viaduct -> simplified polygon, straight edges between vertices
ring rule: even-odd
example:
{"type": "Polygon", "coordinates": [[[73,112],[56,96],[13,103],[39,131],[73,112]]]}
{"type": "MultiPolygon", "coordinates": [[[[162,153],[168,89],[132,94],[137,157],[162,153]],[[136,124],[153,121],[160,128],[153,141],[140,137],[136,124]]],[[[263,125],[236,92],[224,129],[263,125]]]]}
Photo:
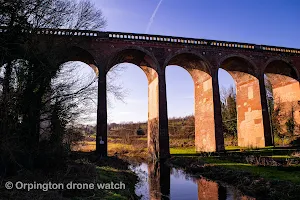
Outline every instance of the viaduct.
{"type": "MultiPolygon", "coordinates": [[[[146,75],[148,80],[148,151],[152,157],[164,158],[169,156],[169,142],[165,69],[169,65],[179,65],[188,71],[194,81],[195,97],[195,145],[197,151],[211,152],[224,150],[224,140],[222,128],[221,106],[218,79],[218,69],[221,68],[227,71],[233,78],[236,85],[238,146],[247,147],[264,147],[273,144],[265,87],[265,77],[267,76],[272,86],[273,92],[279,100],[274,102],[276,107],[279,102],[283,105],[293,103],[295,120],[300,123],[300,93],[299,82],[300,60],[300,49],[243,43],[178,37],[129,33],[72,30],[54,29],[38,29],[33,31],[24,30],[23,33],[33,35],[39,43],[39,48],[48,54],[53,54],[58,58],[57,65],[70,61],[80,61],[86,63],[97,71],[98,75],[97,139],[96,148],[97,153],[103,156],[107,156],[107,110],[106,73],[117,64],[126,62],[132,63],[140,67],[146,75]]],[[[6,28],[0,28],[0,36],[6,33],[6,28]]]]}

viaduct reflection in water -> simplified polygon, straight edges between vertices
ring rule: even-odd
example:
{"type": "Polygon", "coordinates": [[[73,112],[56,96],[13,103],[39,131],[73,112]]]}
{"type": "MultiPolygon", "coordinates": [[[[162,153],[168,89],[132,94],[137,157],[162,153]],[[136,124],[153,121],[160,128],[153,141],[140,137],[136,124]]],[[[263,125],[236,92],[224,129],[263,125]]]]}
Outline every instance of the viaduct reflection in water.
{"type": "Polygon", "coordinates": [[[239,191],[234,188],[227,185],[222,185],[216,182],[208,180],[204,178],[195,178],[185,174],[182,170],[172,169],[166,165],[162,163],[143,163],[138,166],[131,166],[132,170],[138,174],[140,178],[140,182],[136,188],[136,193],[143,196],[142,199],[159,200],[163,199],[182,200],[251,200],[255,199],[253,198],[242,195],[239,191]]]}
{"type": "Polygon", "coordinates": [[[150,198],[151,200],[170,199],[170,168],[159,162],[155,162],[157,163],[149,163],[148,166],[148,174],[149,190],[150,198]]]}

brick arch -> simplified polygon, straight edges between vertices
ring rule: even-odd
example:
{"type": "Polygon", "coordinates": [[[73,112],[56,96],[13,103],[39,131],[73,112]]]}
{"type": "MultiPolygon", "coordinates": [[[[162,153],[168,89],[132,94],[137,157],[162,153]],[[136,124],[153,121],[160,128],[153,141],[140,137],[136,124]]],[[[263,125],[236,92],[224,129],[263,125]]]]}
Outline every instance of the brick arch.
{"type": "Polygon", "coordinates": [[[164,69],[166,69],[166,66],[171,65],[176,65],[184,69],[189,73],[193,80],[195,85],[195,88],[198,83],[203,82],[212,77],[212,70],[210,66],[210,64],[203,56],[198,54],[194,52],[191,52],[187,50],[180,50],[175,53],[169,56],[166,60],[164,65],[164,69]]]}
{"type": "Polygon", "coordinates": [[[66,48],[65,48],[60,51],[61,55],[60,63],[63,63],[69,61],[80,61],[85,63],[89,65],[94,64],[92,65],[96,65],[95,57],[92,54],[92,53],[85,49],[81,47],[77,46],[71,46],[66,48]]]}
{"type": "MultiPolygon", "coordinates": [[[[183,50],[179,50],[174,53],[170,54],[165,60],[163,67],[164,68],[170,64],[174,58],[182,56],[187,55],[191,56],[195,58],[198,58],[199,61],[203,61],[204,66],[201,66],[206,68],[206,69],[202,71],[204,71],[211,75],[212,75],[212,66],[210,62],[202,55],[196,52],[192,51],[188,49],[181,49],[183,50]]],[[[190,72],[185,66],[179,65],[180,66],[186,69],[190,74],[190,72]]],[[[198,69],[200,69],[201,67],[198,69]]]]}
{"type": "MultiPolygon", "coordinates": [[[[298,125],[300,122],[300,107],[299,103],[300,97],[300,93],[299,74],[297,69],[287,60],[278,57],[276,58],[272,58],[267,61],[263,69],[264,75],[266,75],[268,82],[271,87],[272,95],[272,99],[274,104],[274,108],[280,108],[279,116],[278,120],[281,128],[284,133],[286,130],[285,124],[291,113],[293,112],[294,119],[298,125]]],[[[295,132],[299,132],[300,130],[296,125],[295,132]]]]}
{"type": "Polygon", "coordinates": [[[94,58],[95,58],[90,52],[83,48],[78,46],[70,46],[66,48],[60,50],[58,55],[60,55],[60,60],[59,58],[58,64],[60,65],[67,62],[74,61],[79,61],[84,63],[90,66],[95,72],[98,76],[98,71],[97,64],[94,58]]]}
{"type": "Polygon", "coordinates": [[[258,69],[254,62],[247,57],[242,55],[236,54],[224,56],[219,62],[218,67],[219,70],[221,68],[225,70],[231,75],[235,82],[236,92],[237,127],[238,146],[247,147],[263,147],[267,145],[268,137],[266,137],[265,132],[262,104],[261,101],[260,74],[258,69]]]}
{"type": "Polygon", "coordinates": [[[259,76],[259,71],[257,65],[248,57],[244,55],[240,54],[230,54],[221,58],[218,63],[218,69],[221,68],[227,71],[237,71],[250,74],[251,75],[258,78],[259,76]],[[226,69],[226,67],[222,67],[222,66],[226,61],[230,60],[231,58],[234,62],[236,58],[236,60],[243,63],[244,64],[248,65],[248,67],[246,69],[244,65],[237,67],[239,68],[234,68],[234,67],[230,69],[230,67],[226,69]]]}
{"type": "Polygon", "coordinates": [[[262,71],[265,75],[265,73],[270,73],[284,75],[299,81],[299,72],[294,65],[290,64],[291,63],[287,60],[282,58],[275,57],[268,60],[263,67],[262,71]],[[272,64],[275,68],[271,69],[270,66],[272,67],[272,64]],[[283,66],[285,67],[282,67],[283,66]]]}
{"type": "Polygon", "coordinates": [[[118,49],[110,54],[113,55],[109,57],[107,66],[106,71],[107,72],[113,67],[117,64],[123,63],[125,62],[134,64],[140,67],[142,66],[146,66],[151,68],[155,70],[158,74],[162,71],[160,67],[157,60],[153,54],[144,48],[137,46],[129,46],[122,48],[118,49]]]}
{"type": "Polygon", "coordinates": [[[163,86],[163,79],[159,75],[160,71],[160,67],[155,57],[150,52],[143,48],[136,46],[128,46],[124,48],[118,48],[112,52],[110,52],[110,56],[107,61],[106,73],[116,65],[122,63],[130,63],[135,65],[143,70],[148,80],[148,131],[147,136],[148,150],[149,154],[153,157],[157,157],[157,153],[160,152],[162,157],[168,155],[169,155],[169,146],[168,133],[167,129],[164,129],[163,123],[167,121],[167,115],[161,107],[166,106],[166,100],[162,94],[165,89],[163,86]]]}
{"type": "MultiPolygon", "coordinates": [[[[194,82],[194,80],[193,75],[191,71],[191,70],[188,69],[184,67],[180,66],[178,66],[179,68],[184,69],[184,71],[188,73],[191,77],[194,82]]],[[[168,66],[167,65],[164,69],[166,74],[166,70],[168,66]]],[[[171,66],[170,68],[172,68],[171,66]]]]}
{"type": "Polygon", "coordinates": [[[211,65],[204,56],[189,50],[180,50],[170,55],[169,55],[164,64],[164,68],[168,65],[177,65],[186,70],[191,76],[193,80],[194,84],[194,102],[195,124],[195,147],[197,152],[205,151],[206,152],[219,151],[224,149],[224,145],[222,133],[216,130],[215,110],[214,89],[214,84],[212,73],[212,69],[211,65]]]}

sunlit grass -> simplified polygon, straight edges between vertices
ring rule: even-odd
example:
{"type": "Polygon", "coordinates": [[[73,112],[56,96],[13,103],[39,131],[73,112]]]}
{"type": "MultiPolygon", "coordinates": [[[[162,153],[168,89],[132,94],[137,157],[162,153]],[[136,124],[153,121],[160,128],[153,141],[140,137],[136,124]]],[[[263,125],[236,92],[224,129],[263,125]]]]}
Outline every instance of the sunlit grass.
{"type": "MultiPolygon", "coordinates": [[[[260,176],[264,178],[272,179],[277,180],[282,180],[291,181],[295,183],[300,183],[300,175],[299,171],[293,171],[291,170],[287,171],[279,170],[275,167],[267,166],[256,166],[249,164],[233,162],[225,160],[221,160],[217,158],[209,157],[204,157],[200,159],[203,160],[213,166],[219,166],[228,168],[236,170],[240,170],[252,173],[260,176]]],[[[285,169],[293,169],[293,167],[289,167],[285,169]]]]}
{"type": "Polygon", "coordinates": [[[271,155],[273,156],[268,156],[266,157],[279,158],[294,158],[292,156],[288,155],[271,155]]]}
{"type": "Polygon", "coordinates": [[[77,144],[72,146],[74,147],[70,148],[74,151],[79,151],[86,152],[95,151],[96,149],[96,143],[94,142],[92,142],[88,144],[80,143],[77,144]]]}
{"type": "Polygon", "coordinates": [[[186,148],[170,148],[170,154],[195,154],[197,153],[194,147],[190,147],[186,148]]]}
{"type": "Polygon", "coordinates": [[[83,144],[86,145],[95,145],[96,143],[96,141],[84,141],[83,144]]]}
{"type": "MultiPolygon", "coordinates": [[[[253,149],[244,147],[234,146],[227,146],[226,145],[225,150],[230,151],[239,151],[237,152],[243,151],[251,152],[271,151],[269,152],[275,151],[276,153],[277,149],[273,149],[273,147],[271,146],[266,147],[257,149],[253,149]]],[[[173,154],[197,154],[199,153],[195,151],[195,147],[174,147],[170,148],[170,153],[173,154]]],[[[286,150],[284,149],[278,149],[278,153],[281,150],[286,150]]]]}
{"type": "Polygon", "coordinates": [[[227,146],[226,145],[225,150],[239,150],[242,148],[238,146],[227,146]]]}
{"type": "Polygon", "coordinates": [[[108,143],[108,151],[110,151],[114,149],[115,149],[130,150],[128,151],[134,150],[134,146],[133,145],[118,143],[108,143]]]}

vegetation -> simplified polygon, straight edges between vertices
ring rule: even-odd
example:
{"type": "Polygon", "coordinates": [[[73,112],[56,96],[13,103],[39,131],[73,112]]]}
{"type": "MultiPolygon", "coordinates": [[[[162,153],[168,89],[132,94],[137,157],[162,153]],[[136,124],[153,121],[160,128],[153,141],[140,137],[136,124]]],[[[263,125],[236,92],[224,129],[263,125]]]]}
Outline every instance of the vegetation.
{"type": "Polygon", "coordinates": [[[66,190],[68,189],[60,190],[50,190],[46,192],[41,190],[32,190],[29,192],[26,190],[15,190],[17,189],[9,190],[5,189],[4,186],[0,186],[1,198],[8,199],[22,199],[26,200],[35,199],[91,199],[125,199],[123,200],[132,199],[138,199],[134,192],[136,183],[138,182],[137,176],[133,172],[128,169],[128,163],[113,157],[106,158],[95,162],[95,158],[93,154],[77,153],[72,153],[65,166],[60,166],[59,169],[53,170],[48,169],[47,171],[38,170],[32,171],[24,171],[20,174],[3,179],[4,182],[9,181],[15,182],[19,181],[31,183],[35,181],[38,183],[50,182],[55,183],[63,183],[65,186],[70,183],[83,183],[102,184],[114,182],[115,183],[125,183],[125,189],[116,190],[100,189],[80,189],[66,190]]]}
{"type": "MultiPolygon", "coordinates": [[[[78,67],[75,62],[61,64],[61,55],[57,55],[50,39],[47,48],[43,49],[39,46],[40,42],[35,34],[30,34],[40,28],[58,28],[98,30],[104,28],[106,24],[102,11],[94,7],[90,0],[17,0],[13,1],[0,1],[0,25],[5,27],[7,31],[1,33],[0,46],[0,158],[0,183],[7,181],[41,182],[42,183],[50,181],[57,182],[109,182],[123,181],[126,185],[126,190],[100,190],[94,191],[60,190],[50,191],[46,193],[38,190],[29,192],[20,190],[7,190],[1,185],[1,198],[8,199],[79,199],[83,198],[98,199],[135,199],[134,186],[137,180],[136,176],[128,170],[128,163],[115,158],[100,158],[96,157],[86,160],[70,151],[72,143],[83,140],[82,132],[75,126],[75,122],[79,119],[82,112],[86,111],[79,102],[89,104],[86,102],[93,100],[93,94],[97,94],[95,84],[97,79],[95,75],[84,83],[77,77],[73,77],[74,69],[78,67]]],[[[109,84],[108,91],[117,98],[121,98],[120,87],[109,84]]]]}
{"type": "MultiPolygon", "coordinates": [[[[23,180],[29,182],[44,182],[48,180],[55,182],[78,181],[100,182],[123,181],[127,186],[126,190],[52,191],[48,193],[19,191],[15,190],[9,191],[0,186],[1,197],[12,199],[35,199],[39,198],[58,199],[74,199],[79,198],[100,199],[135,199],[134,189],[137,179],[135,175],[127,169],[129,164],[115,157],[121,155],[129,156],[138,155],[146,159],[147,151],[147,123],[137,123],[109,124],[109,153],[114,157],[100,158],[92,154],[95,149],[95,127],[79,127],[74,124],[84,110],[78,103],[93,100],[96,90],[95,83],[97,79],[94,75],[87,83],[79,84],[80,81],[70,78],[76,63],[67,63],[61,65],[59,55],[54,54],[55,50],[50,40],[46,50],[40,49],[36,35],[29,33],[39,28],[104,29],[106,22],[101,12],[88,0],[77,1],[73,0],[16,0],[14,1],[0,1],[0,25],[6,27],[7,31],[2,33],[0,44],[0,157],[0,174],[1,182],[23,180]],[[72,149],[83,150],[92,153],[86,154],[73,154],[72,149]]],[[[268,148],[261,150],[254,149],[248,150],[236,150],[243,152],[227,153],[223,155],[208,154],[215,157],[202,156],[200,160],[194,157],[194,115],[181,118],[173,118],[169,120],[169,128],[171,153],[178,156],[171,159],[171,163],[196,173],[200,172],[206,176],[236,184],[240,184],[242,189],[267,198],[276,196],[283,197],[277,192],[279,187],[285,186],[288,197],[298,199],[299,179],[298,172],[299,150],[294,151],[287,154],[276,154],[268,148]],[[179,156],[183,154],[190,154],[189,158],[179,156]],[[236,183],[232,179],[241,180],[236,183]],[[277,183],[274,179],[280,179],[277,183]],[[269,180],[260,180],[264,178],[269,180]]],[[[279,138],[283,146],[286,140],[295,140],[297,125],[293,107],[287,112],[283,113],[285,105],[269,103],[274,141],[279,138]],[[282,118],[286,119],[282,125],[282,118]]],[[[236,145],[237,129],[236,96],[232,87],[222,95],[222,113],[224,134],[228,145],[236,145]]],[[[122,98],[120,87],[109,84],[108,91],[118,98],[122,98]]],[[[108,83],[110,83],[113,78],[109,78],[108,83]]]]}
{"type": "Polygon", "coordinates": [[[1,175],[5,175],[16,172],[19,168],[33,169],[37,163],[38,157],[43,156],[43,147],[39,145],[41,138],[44,139],[43,143],[49,142],[49,147],[53,150],[61,151],[65,148],[63,146],[64,136],[68,132],[68,125],[73,121],[76,116],[74,110],[79,108],[75,101],[80,101],[86,97],[85,92],[89,90],[92,83],[88,83],[85,87],[79,88],[74,92],[71,86],[75,83],[63,80],[60,82],[54,81],[61,71],[62,67],[58,63],[58,55],[53,54],[53,48],[47,47],[47,52],[39,48],[39,42],[34,34],[24,33],[24,30],[33,31],[38,28],[65,28],[88,29],[96,29],[103,28],[106,23],[102,15],[101,10],[97,10],[90,1],[76,1],[48,0],[44,1],[34,0],[19,0],[15,1],[0,1],[0,22],[1,26],[5,26],[7,30],[1,37],[0,46],[1,63],[0,68],[3,79],[0,95],[0,136],[1,162],[0,167],[1,175]],[[43,124],[51,124],[47,127],[40,126],[43,124]],[[29,45],[25,48],[23,44],[29,45]]]}
{"type": "Polygon", "coordinates": [[[171,166],[181,168],[197,177],[203,176],[210,179],[225,182],[236,187],[245,194],[251,196],[256,197],[256,199],[300,199],[300,188],[298,171],[293,171],[292,167],[287,169],[286,171],[277,169],[273,167],[260,167],[248,164],[232,162],[213,157],[180,157],[171,158],[170,163],[171,166]]]}
{"type": "Polygon", "coordinates": [[[221,107],[222,117],[222,123],[224,135],[225,138],[231,138],[232,140],[232,144],[230,145],[237,145],[237,139],[236,141],[237,135],[237,120],[236,101],[236,96],[234,88],[231,86],[228,90],[224,89],[222,91],[221,107]]]}

